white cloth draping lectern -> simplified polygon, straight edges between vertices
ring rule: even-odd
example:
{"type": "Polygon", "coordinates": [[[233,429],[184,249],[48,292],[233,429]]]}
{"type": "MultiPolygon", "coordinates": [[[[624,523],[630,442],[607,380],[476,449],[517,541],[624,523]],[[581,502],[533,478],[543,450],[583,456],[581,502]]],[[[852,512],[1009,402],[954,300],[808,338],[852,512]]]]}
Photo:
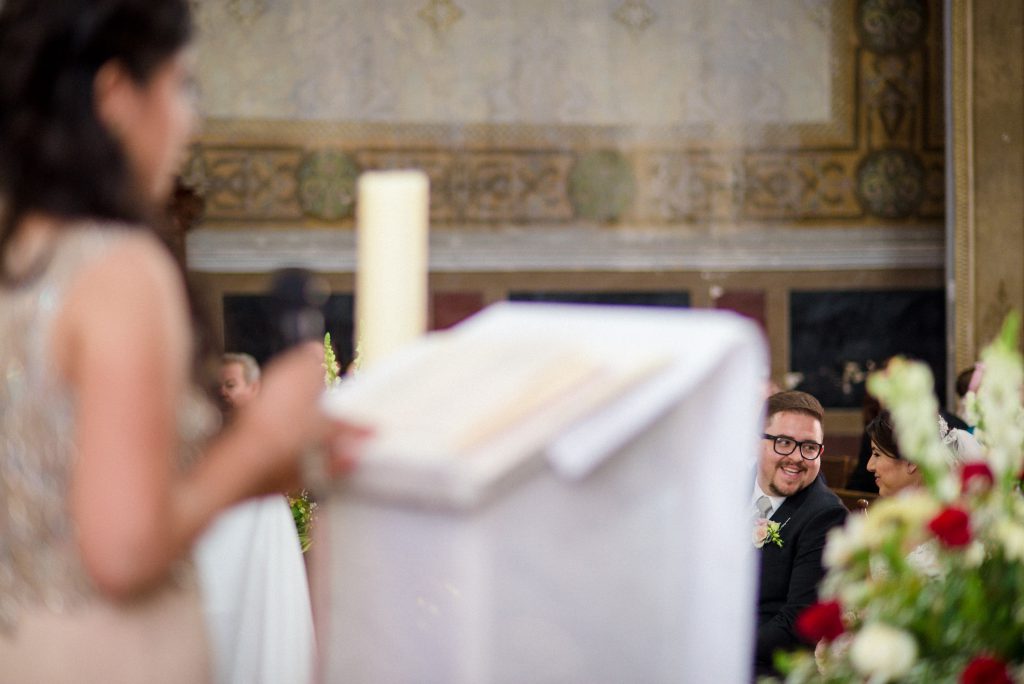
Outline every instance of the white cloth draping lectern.
{"type": "Polygon", "coordinates": [[[448,332],[431,335],[369,371],[343,383],[325,401],[332,412],[379,427],[355,476],[324,491],[312,565],[322,681],[351,683],[434,682],[453,684],[567,682],[746,682],[750,678],[755,606],[755,560],[747,505],[758,435],[766,361],[762,335],[750,321],[722,312],[537,304],[496,304],[448,332]]]}

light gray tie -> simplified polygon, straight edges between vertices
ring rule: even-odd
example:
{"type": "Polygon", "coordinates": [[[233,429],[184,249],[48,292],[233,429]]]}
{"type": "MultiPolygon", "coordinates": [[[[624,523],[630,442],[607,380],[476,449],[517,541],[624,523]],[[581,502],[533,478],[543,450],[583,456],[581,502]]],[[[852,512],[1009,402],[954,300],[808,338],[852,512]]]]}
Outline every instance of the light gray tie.
{"type": "Polygon", "coordinates": [[[769,497],[763,495],[758,498],[755,504],[760,518],[768,518],[773,508],[772,503],[769,497]]]}

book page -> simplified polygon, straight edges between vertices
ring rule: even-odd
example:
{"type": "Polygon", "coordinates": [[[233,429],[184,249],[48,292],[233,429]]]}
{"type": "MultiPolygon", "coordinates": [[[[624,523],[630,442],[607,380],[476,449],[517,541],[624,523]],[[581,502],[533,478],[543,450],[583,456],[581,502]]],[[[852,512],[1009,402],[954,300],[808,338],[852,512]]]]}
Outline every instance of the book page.
{"type": "MultiPolygon", "coordinates": [[[[368,449],[367,469],[387,464],[388,477],[401,489],[408,490],[417,470],[436,487],[442,480],[472,499],[477,488],[486,488],[540,453],[542,447],[568,426],[667,365],[668,357],[653,355],[626,359],[605,357],[570,339],[514,333],[492,335],[473,328],[428,335],[402,358],[342,383],[329,397],[329,410],[335,415],[372,427],[376,433],[368,449]],[[407,472],[398,472],[403,462],[407,472]],[[445,469],[443,478],[436,469],[445,469]]],[[[376,484],[388,487],[382,478],[376,484]]]]}

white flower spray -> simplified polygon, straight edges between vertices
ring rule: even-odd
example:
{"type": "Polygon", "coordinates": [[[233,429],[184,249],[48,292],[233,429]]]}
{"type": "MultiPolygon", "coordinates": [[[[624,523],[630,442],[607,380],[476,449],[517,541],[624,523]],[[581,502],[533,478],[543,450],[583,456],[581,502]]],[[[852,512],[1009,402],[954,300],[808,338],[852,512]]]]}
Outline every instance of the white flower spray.
{"type": "Polygon", "coordinates": [[[1021,403],[1024,369],[1020,363],[1017,348],[1020,317],[1012,313],[1005,322],[999,338],[982,352],[983,381],[974,398],[968,402],[976,425],[975,436],[986,449],[988,462],[997,480],[1005,484],[1012,484],[1022,467],[1022,448],[1024,444],[1024,410],[1021,403]]]}

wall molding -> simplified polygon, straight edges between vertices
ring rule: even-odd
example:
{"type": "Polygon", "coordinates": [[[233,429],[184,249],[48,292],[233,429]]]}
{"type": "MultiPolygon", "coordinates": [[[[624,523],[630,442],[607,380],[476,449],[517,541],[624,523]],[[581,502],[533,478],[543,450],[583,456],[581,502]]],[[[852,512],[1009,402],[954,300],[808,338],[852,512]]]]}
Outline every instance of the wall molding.
{"type": "MultiPolygon", "coordinates": [[[[942,269],[945,259],[944,226],[940,223],[925,226],[887,227],[765,228],[761,230],[674,230],[634,228],[628,231],[560,226],[482,230],[435,229],[430,235],[430,270],[436,272],[568,271],[709,271],[716,272],[759,271],[895,269],[942,269]]],[[[291,265],[327,273],[353,273],[356,267],[355,234],[351,229],[261,228],[247,229],[198,229],[187,236],[187,257],[190,270],[209,273],[263,273],[291,265]]]]}

